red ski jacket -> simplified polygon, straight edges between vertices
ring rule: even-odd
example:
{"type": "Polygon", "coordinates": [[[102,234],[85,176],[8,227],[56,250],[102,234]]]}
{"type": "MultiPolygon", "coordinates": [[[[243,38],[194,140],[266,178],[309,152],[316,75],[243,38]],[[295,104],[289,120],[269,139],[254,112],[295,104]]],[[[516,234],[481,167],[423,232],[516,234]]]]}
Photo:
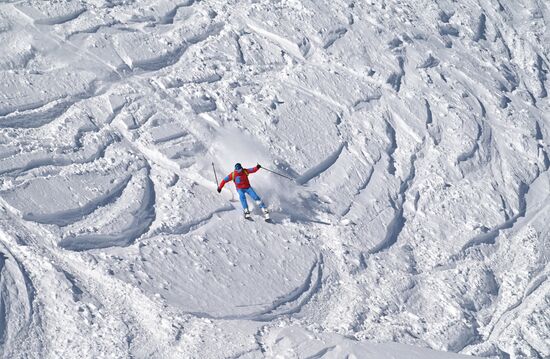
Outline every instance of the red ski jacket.
{"type": "Polygon", "coordinates": [[[248,178],[249,174],[257,172],[259,169],[256,165],[255,167],[246,169],[244,168],[240,171],[235,170],[225,177],[221,182],[219,186],[220,189],[224,187],[225,184],[233,180],[237,189],[246,189],[250,187],[250,184],[248,178]]]}

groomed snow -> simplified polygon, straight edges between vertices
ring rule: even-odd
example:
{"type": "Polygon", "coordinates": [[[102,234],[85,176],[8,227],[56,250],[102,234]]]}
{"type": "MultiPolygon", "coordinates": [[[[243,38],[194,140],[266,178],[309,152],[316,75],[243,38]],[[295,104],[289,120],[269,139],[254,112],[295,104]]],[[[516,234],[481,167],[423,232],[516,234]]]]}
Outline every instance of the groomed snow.
{"type": "Polygon", "coordinates": [[[0,354],[6,358],[456,358],[466,355],[491,358],[550,358],[550,178],[549,139],[550,4],[539,0],[379,0],[246,0],[93,0],[51,1],[27,0],[0,2],[0,354]],[[249,178],[271,210],[274,223],[264,223],[257,208],[253,208],[253,221],[245,221],[232,183],[217,194],[212,163],[220,180],[238,161],[249,167],[259,163],[294,180],[261,170],[249,178]]]}

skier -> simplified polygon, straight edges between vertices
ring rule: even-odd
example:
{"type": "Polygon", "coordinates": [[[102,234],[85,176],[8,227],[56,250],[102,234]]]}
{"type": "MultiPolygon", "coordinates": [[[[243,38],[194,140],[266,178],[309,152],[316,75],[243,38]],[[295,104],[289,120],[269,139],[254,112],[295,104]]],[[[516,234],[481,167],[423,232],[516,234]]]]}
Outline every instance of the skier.
{"type": "Polygon", "coordinates": [[[250,185],[248,178],[249,174],[257,172],[262,167],[259,163],[255,167],[246,169],[239,163],[237,163],[234,168],[236,169],[224,178],[219,185],[217,191],[220,193],[225,184],[231,181],[234,181],[244,212],[244,217],[247,219],[251,219],[250,213],[246,197],[246,193],[254,200],[262,210],[263,213],[266,220],[269,220],[269,213],[265,205],[250,185]]]}

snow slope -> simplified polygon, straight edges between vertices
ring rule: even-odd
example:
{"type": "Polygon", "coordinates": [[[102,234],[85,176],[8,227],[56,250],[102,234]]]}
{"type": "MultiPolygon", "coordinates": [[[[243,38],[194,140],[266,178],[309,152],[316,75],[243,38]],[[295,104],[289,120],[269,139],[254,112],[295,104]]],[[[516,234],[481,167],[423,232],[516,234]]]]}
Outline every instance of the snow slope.
{"type": "Polygon", "coordinates": [[[7,358],[145,357],[166,358],[366,358],[459,358],[456,353],[495,358],[544,358],[550,356],[550,187],[548,74],[550,67],[550,4],[539,0],[416,1],[292,0],[269,1],[117,0],[45,1],[25,0],[0,2],[0,353],[7,358]],[[261,169],[250,181],[272,210],[273,224],[264,223],[256,214],[253,222],[243,221],[240,206],[231,184],[218,195],[211,163],[223,177],[238,161],[249,167],[257,163],[296,179],[292,182],[261,169]]]}

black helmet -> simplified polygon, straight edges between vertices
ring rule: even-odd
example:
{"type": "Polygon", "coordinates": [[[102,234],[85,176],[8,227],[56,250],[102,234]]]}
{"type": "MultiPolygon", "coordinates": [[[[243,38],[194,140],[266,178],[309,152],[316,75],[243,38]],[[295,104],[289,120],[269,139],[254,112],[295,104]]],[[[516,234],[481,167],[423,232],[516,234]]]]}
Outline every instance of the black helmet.
{"type": "Polygon", "coordinates": [[[238,170],[242,170],[242,166],[241,163],[236,163],[235,166],[235,170],[240,171],[238,170]]]}

